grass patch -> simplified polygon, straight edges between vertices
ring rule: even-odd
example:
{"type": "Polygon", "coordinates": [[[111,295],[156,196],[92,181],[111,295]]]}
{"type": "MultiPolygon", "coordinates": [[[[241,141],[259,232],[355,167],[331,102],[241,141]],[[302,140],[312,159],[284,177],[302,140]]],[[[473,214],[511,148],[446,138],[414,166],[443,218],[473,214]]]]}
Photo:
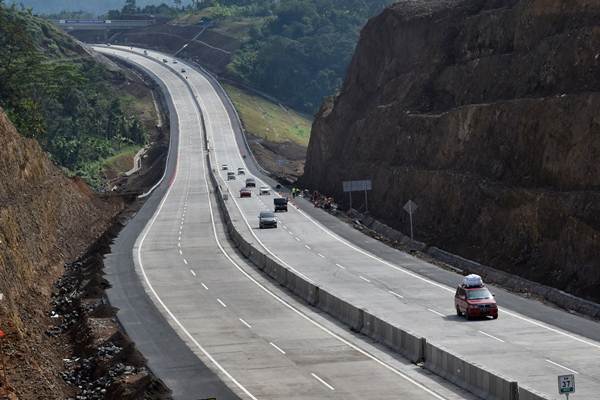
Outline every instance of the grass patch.
{"type": "Polygon", "coordinates": [[[103,169],[112,171],[116,174],[121,174],[130,170],[133,166],[133,160],[136,153],[140,150],[142,146],[132,145],[123,148],[116,154],[106,159],[102,162],[103,166],[103,169]]]}
{"type": "Polygon", "coordinates": [[[306,147],[309,141],[312,121],[311,119],[290,109],[244,90],[231,85],[224,84],[223,86],[232,100],[242,120],[247,131],[256,136],[263,138],[272,142],[280,143],[290,141],[306,147]]]}

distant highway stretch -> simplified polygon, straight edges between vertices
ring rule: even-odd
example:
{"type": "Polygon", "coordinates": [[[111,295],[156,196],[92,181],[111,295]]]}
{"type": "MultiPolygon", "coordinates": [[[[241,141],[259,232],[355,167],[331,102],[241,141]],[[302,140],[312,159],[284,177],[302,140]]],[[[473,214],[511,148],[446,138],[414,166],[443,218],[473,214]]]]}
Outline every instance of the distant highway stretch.
{"type": "MultiPolygon", "coordinates": [[[[433,379],[409,362],[395,359],[372,344],[359,338],[300,303],[258,274],[227,240],[213,196],[214,192],[208,177],[200,112],[194,100],[196,95],[203,108],[221,110],[222,104],[204,77],[180,62],[175,69],[161,61],[163,56],[150,52],[148,57],[113,46],[95,48],[100,52],[117,56],[146,70],[162,82],[172,99],[176,113],[170,122],[178,127],[178,136],[172,139],[172,145],[176,147],[176,164],[170,161],[162,183],[168,183],[168,189],[133,248],[135,267],[149,295],[171,325],[201,360],[218,374],[241,399],[357,399],[361,398],[394,399],[398,398],[452,400],[473,397],[438,379],[433,379]],[[187,80],[178,72],[183,68],[188,69],[187,80]],[[193,88],[193,95],[187,84],[193,88]]],[[[174,392],[176,399],[202,398],[200,393],[190,393],[174,373],[165,381],[174,392]]],[[[133,338],[139,344],[145,344],[144,332],[154,328],[141,329],[135,316],[119,315],[125,327],[134,330],[133,338]]],[[[228,124],[217,113],[209,117],[205,111],[208,137],[213,144],[222,131],[215,130],[214,123],[228,124]]],[[[235,398],[225,393],[219,400],[235,398]]],[[[230,151],[237,152],[235,140],[230,151]]],[[[166,347],[167,353],[169,343],[156,343],[166,347]]],[[[180,367],[176,365],[169,368],[175,371],[180,367]]],[[[150,367],[156,363],[150,358],[150,367]]],[[[191,376],[185,379],[202,379],[191,376]]]]}
{"type": "MultiPolygon", "coordinates": [[[[169,317],[182,336],[195,337],[217,353],[224,364],[240,354],[259,348],[261,356],[270,347],[279,353],[277,361],[287,368],[283,374],[274,374],[272,369],[261,368],[260,382],[254,379],[255,370],[242,367],[224,368],[215,356],[216,369],[238,388],[239,394],[255,398],[293,398],[274,391],[265,381],[294,377],[288,388],[301,382],[318,390],[324,387],[340,398],[402,398],[400,390],[412,390],[409,398],[465,398],[464,394],[451,394],[443,387],[426,381],[418,374],[410,385],[395,376],[400,370],[381,365],[381,357],[371,358],[358,349],[326,345],[332,337],[316,339],[299,327],[307,321],[290,310],[278,320],[281,304],[252,282],[241,270],[251,275],[256,274],[230,250],[206,258],[215,247],[207,220],[213,221],[213,234],[221,229],[210,206],[203,154],[200,119],[189,86],[204,114],[207,136],[219,171],[225,181],[227,172],[219,167],[226,163],[231,172],[243,167],[256,175],[259,186],[268,181],[242,154],[247,152],[236,135],[226,107],[206,77],[181,61],[174,65],[172,58],[149,50],[147,58],[140,49],[109,47],[96,50],[124,57],[159,76],[179,98],[177,105],[181,136],[176,176],[168,194],[136,245],[138,268],[147,284],[155,282],[155,297],[171,304],[169,317]],[[217,299],[212,297],[211,285],[217,285],[217,299]],[[249,330],[241,334],[239,322],[249,330]],[[229,336],[237,337],[236,345],[232,345],[229,336]],[[313,361],[321,367],[311,369],[313,361]]],[[[236,227],[288,268],[396,325],[403,327],[476,363],[545,394],[547,398],[557,398],[557,374],[576,374],[577,392],[572,398],[595,399],[600,393],[600,324],[494,288],[501,308],[499,320],[466,321],[455,315],[453,296],[460,277],[409,255],[389,248],[355,231],[324,213],[310,209],[301,201],[287,213],[278,214],[280,228],[268,230],[257,230],[259,211],[272,209],[272,196],[257,196],[241,199],[236,196],[243,184],[239,177],[226,183],[231,194],[229,204],[236,217],[236,227]]],[[[323,393],[316,394],[306,387],[298,396],[323,398],[323,393]]],[[[199,350],[199,357],[211,358],[199,350]]]]}
{"type": "Polygon", "coordinates": [[[64,19],[60,20],[52,20],[53,23],[62,29],[69,31],[76,30],[122,30],[137,29],[149,26],[155,23],[155,20],[99,20],[91,19],[85,20],[64,19]]]}

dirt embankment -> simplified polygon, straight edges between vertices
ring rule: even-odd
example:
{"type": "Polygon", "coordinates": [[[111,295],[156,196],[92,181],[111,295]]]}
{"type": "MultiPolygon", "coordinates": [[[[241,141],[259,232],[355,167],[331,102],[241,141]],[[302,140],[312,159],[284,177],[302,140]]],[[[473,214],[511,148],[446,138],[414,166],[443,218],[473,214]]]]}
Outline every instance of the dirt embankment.
{"type": "MultiPolygon", "coordinates": [[[[600,103],[600,3],[591,0],[569,1],[512,0],[508,1],[463,0],[459,1],[414,2],[403,1],[390,7],[366,25],[340,94],[323,106],[314,124],[303,179],[304,186],[333,194],[343,203],[342,180],[372,178],[374,187],[368,201],[371,214],[394,228],[405,231],[409,221],[401,206],[411,198],[420,206],[416,215],[416,238],[475,260],[596,301],[600,301],[600,169],[597,161],[600,150],[600,124],[597,116],[600,103]]],[[[362,206],[358,195],[354,205],[362,206]]]]}
{"type": "MultiPolygon", "coordinates": [[[[6,335],[0,339],[0,395],[8,390],[12,398],[27,399],[62,399],[82,395],[81,380],[68,379],[84,360],[93,363],[94,380],[112,372],[113,377],[127,379],[139,378],[147,384],[150,378],[143,366],[143,360],[131,350],[131,346],[112,320],[112,312],[102,305],[102,292],[104,285],[94,250],[76,264],[69,264],[78,258],[113,225],[113,220],[123,209],[125,204],[120,197],[99,197],[81,180],[68,178],[52,163],[34,140],[23,138],[15,129],[4,113],[0,109],[0,291],[3,295],[0,305],[0,328],[6,335]],[[106,363],[98,365],[99,355],[106,359],[123,361],[120,365],[106,363]],[[116,349],[125,350],[119,357],[116,349]],[[105,331],[97,326],[103,326],[111,332],[105,331]],[[6,375],[1,371],[5,365],[6,375]]],[[[129,389],[140,388],[162,392],[152,379],[151,385],[125,386],[129,389]]],[[[122,393],[123,386],[114,385],[103,392],[98,388],[98,393],[122,393]]],[[[98,398],[87,392],[83,398],[98,398]]],[[[124,395],[116,395],[111,398],[131,398],[124,395]]],[[[112,379],[104,383],[115,384],[112,379]]]]}

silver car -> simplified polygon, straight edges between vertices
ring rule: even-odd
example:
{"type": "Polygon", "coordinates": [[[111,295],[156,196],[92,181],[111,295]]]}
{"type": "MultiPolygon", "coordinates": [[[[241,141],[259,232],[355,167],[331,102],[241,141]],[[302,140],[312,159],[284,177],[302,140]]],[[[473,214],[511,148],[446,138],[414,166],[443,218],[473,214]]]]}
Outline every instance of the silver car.
{"type": "Polygon", "coordinates": [[[274,213],[269,211],[264,211],[260,213],[259,218],[259,227],[260,229],[267,228],[277,228],[277,220],[274,213]]]}

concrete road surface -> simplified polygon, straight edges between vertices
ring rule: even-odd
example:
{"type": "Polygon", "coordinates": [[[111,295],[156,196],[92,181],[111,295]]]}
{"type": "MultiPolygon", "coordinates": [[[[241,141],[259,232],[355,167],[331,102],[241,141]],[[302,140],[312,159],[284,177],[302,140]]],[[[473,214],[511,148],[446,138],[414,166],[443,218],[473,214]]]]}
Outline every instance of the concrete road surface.
{"type": "MultiPolygon", "coordinates": [[[[212,188],[208,179],[200,112],[195,99],[199,102],[209,123],[211,140],[215,143],[213,123],[227,126],[228,114],[212,114],[212,109],[222,107],[220,100],[202,86],[191,91],[188,84],[201,82],[202,76],[180,62],[177,66],[162,62],[164,56],[151,52],[146,56],[140,51],[112,46],[108,48],[96,47],[97,51],[115,56],[144,69],[162,83],[172,102],[172,124],[177,126],[164,179],[150,196],[149,203],[155,202],[152,213],[135,222],[143,226],[133,248],[132,258],[139,281],[155,307],[144,304],[144,308],[161,328],[159,338],[153,332],[153,326],[147,326],[148,315],[136,309],[134,300],[142,297],[138,289],[132,293],[123,288],[116,296],[129,312],[117,314],[125,328],[148,358],[150,367],[173,389],[176,398],[202,398],[214,395],[211,391],[220,391],[218,398],[279,399],[399,399],[460,399],[473,397],[357,335],[297,301],[260,275],[232,248],[225,235],[212,188]],[[181,364],[170,354],[170,343],[187,359],[181,364]],[[229,394],[206,370],[205,365],[233,391],[229,394]],[[174,337],[159,321],[159,312],[178,335],[174,337]],[[190,359],[178,342],[186,343],[198,360],[190,359]],[[185,68],[190,74],[181,75],[181,68],[185,68]],[[178,367],[184,378],[178,377],[178,367]],[[166,360],[170,367],[163,368],[166,360]]],[[[234,142],[222,142],[232,154],[239,154],[234,142]]],[[[109,280],[120,281],[118,274],[108,275],[109,280]]]]}
{"type": "MultiPolygon", "coordinates": [[[[543,305],[534,300],[522,299],[497,289],[501,310],[499,320],[466,321],[456,316],[452,297],[460,276],[449,273],[405,253],[375,245],[373,240],[364,236],[349,233],[321,213],[302,211],[306,204],[291,208],[288,213],[278,214],[281,228],[270,230],[257,230],[257,215],[262,210],[272,209],[272,196],[257,196],[255,191],[251,199],[240,199],[236,196],[243,183],[239,178],[233,181],[225,181],[232,195],[230,212],[237,217],[236,224],[245,236],[286,265],[344,298],[399,326],[404,327],[464,357],[523,384],[558,399],[556,384],[557,374],[577,374],[577,393],[571,398],[594,399],[600,395],[600,324],[543,305]]],[[[255,171],[239,153],[247,151],[236,136],[228,111],[219,95],[204,75],[180,61],[178,67],[184,65],[187,71],[183,77],[192,87],[206,118],[207,134],[218,164],[227,164],[232,171],[240,167],[255,171]]],[[[160,60],[166,56],[148,51],[149,57],[160,60]]],[[[261,176],[257,176],[258,185],[262,185],[261,176]]],[[[225,180],[227,171],[220,170],[225,180]]]]}

